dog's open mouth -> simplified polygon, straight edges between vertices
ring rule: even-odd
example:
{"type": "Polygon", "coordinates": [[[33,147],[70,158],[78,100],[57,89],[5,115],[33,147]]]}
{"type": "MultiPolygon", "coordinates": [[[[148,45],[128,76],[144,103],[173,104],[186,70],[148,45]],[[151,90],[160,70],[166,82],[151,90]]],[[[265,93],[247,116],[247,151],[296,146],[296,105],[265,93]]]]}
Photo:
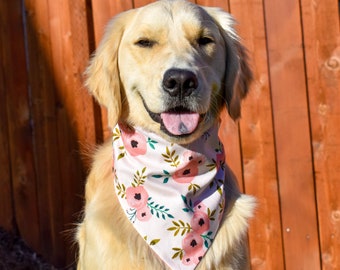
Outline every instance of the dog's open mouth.
{"type": "Polygon", "coordinates": [[[197,128],[203,116],[196,112],[193,112],[183,107],[176,107],[170,110],[161,113],[157,113],[151,112],[148,108],[144,102],[144,105],[150,116],[153,120],[161,124],[161,129],[166,133],[172,136],[187,136],[193,133],[197,128]]]}
{"type": "Polygon", "coordinates": [[[161,122],[167,131],[174,135],[179,136],[184,135],[188,135],[194,132],[199,124],[200,116],[199,114],[194,112],[186,111],[182,108],[175,108],[173,110],[161,113],[160,115],[162,122],[161,122]]]}

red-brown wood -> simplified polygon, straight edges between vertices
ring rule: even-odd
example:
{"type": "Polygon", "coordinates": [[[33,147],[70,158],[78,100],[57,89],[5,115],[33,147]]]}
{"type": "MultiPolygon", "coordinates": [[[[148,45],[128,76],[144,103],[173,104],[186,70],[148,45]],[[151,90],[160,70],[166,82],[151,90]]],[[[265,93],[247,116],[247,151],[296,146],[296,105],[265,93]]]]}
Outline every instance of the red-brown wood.
{"type": "Polygon", "coordinates": [[[93,19],[94,25],[95,40],[96,46],[98,45],[103,35],[106,26],[108,22],[111,18],[119,13],[130,9],[133,8],[133,1],[131,0],[104,1],[101,0],[92,0],[93,19]]]}
{"type": "Polygon", "coordinates": [[[29,62],[32,115],[32,122],[34,126],[35,158],[37,174],[37,185],[39,205],[39,232],[42,240],[38,251],[59,267],[74,260],[74,254],[70,255],[71,238],[66,231],[71,229],[76,220],[76,215],[81,210],[82,202],[83,187],[88,164],[82,162],[81,156],[87,151],[87,145],[93,145],[96,140],[94,121],[94,113],[92,100],[82,88],[82,75],[89,53],[87,34],[87,17],[85,13],[85,1],[66,1],[62,2],[29,0],[24,3],[27,11],[27,45],[29,62]]]}
{"type": "Polygon", "coordinates": [[[148,4],[157,1],[155,0],[133,0],[133,4],[134,8],[137,8],[148,4]]]}
{"type": "MultiPolygon", "coordinates": [[[[55,80],[57,102],[60,104],[56,111],[57,123],[57,138],[59,142],[58,149],[59,156],[64,158],[60,159],[60,176],[62,180],[60,184],[61,195],[67,203],[63,206],[62,211],[63,231],[73,228],[72,224],[75,220],[73,215],[82,209],[82,203],[78,197],[83,195],[83,184],[86,177],[86,173],[90,164],[83,162],[82,157],[89,147],[93,146],[96,142],[96,129],[94,121],[95,110],[92,99],[87,93],[83,87],[83,75],[89,56],[88,36],[86,8],[86,4],[85,0],[74,0],[72,1],[65,0],[61,1],[49,1],[50,30],[51,50],[53,76],[55,80]],[[79,179],[75,181],[72,179],[79,179]]],[[[69,239],[64,242],[66,246],[69,239]]],[[[74,259],[69,255],[69,260],[74,259]]]]}
{"type": "Polygon", "coordinates": [[[46,259],[55,263],[64,263],[64,258],[63,245],[58,242],[56,238],[56,232],[62,231],[62,201],[55,205],[55,198],[61,197],[60,184],[60,176],[58,148],[58,141],[56,135],[57,125],[56,127],[55,105],[56,107],[54,79],[50,65],[51,57],[51,53],[49,35],[49,24],[50,18],[48,12],[48,1],[26,1],[25,6],[27,13],[26,30],[27,28],[27,54],[29,58],[29,63],[28,67],[30,71],[29,76],[31,96],[31,115],[34,126],[35,156],[37,176],[37,190],[44,191],[38,193],[39,225],[39,229],[41,241],[37,251],[43,255],[46,259]],[[53,252],[46,252],[50,250],[53,252]]]}
{"type": "Polygon", "coordinates": [[[15,230],[15,224],[13,224],[15,220],[12,189],[11,172],[11,164],[10,159],[11,157],[9,141],[10,133],[9,134],[7,107],[7,89],[10,89],[11,83],[9,80],[14,70],[9,56],[11,52],[9,41],[10,39],[10,27],[9,22],[13,12],[9,8],[7,2],[3,1],[0,4],[0,58],[3,62],[0,66],[0,98],[1,102],[0,111],[0,143],[2,150],[0,153],[0,162],[1,166],[0,175],[0,189],[1,193],[0,198],[0,219],[2,227],[7,230],[15,230]]]}
{"type": "MultiPolygon", "coordinates": [[[[10,169],[11,176],[13,211],[15,214],[15,222],[20,233],[33,248],[39,248],[40,241],[39,232],[39,216],[37,206],[36,173],[34,162],[34,153],[32,135],[32,128],[30,118],[28,83],[28,79],[26,67],[24,31],[21,19],[23,15],[20,1],[9,1],[2,4],[5,20],[4,24],[5,28],[4,37],[7,41],[3,44],[4,54],[1,60],[6,70],[4,87],[5,93],[4,110],[6,108],[8,133],[8,144],[4,151],[9,151],[9,158],[10,166],[5,169],[10,169]],[[26,226],[29,220],[35,226],[26,226]]],[[[8,220],[5,224],[10,225],[8,220]]],[[[7,183],[7,191],[9,191],[7,183]]]]}
{"type": "Polygon", "coordinates": [[[245,192],[256,196],[258,203],[257,210],[254,218],[251,223],[249,234],[251,259],[252,269],[284,269],[284,262],[282,246],[280,210],[275,151],[271,100],[269,82],[266,40],[265,37],[264,12],[262,3],[257,1],[230,0],[230,10],[239,23],[237,29],[240,34],[244,44],[248,48],[252,67],[254,71],[254,81],[248,96],[243,104],[243,116],[240,122],[241,134],[242,155],[244,172],[244,180],[245,192]]]}
{"type": "Polygon", "coordinates": [[[320,269],[319,245],[315,196],[309,122],[307,94],[302,43],[303,43],[300,19],[300,8],[299,1],[293,0],[282,1],[276,0],[265,0],[266,22],[270,78],[274,115],[274,122],[277,160],[283,232],[283,240],[285,259],[285,265],[287,269],[320,269]]]}
{"type": "Polygon", "coordinates": [[[318,215],[321,249],[322,269],[339,269],[340,263],[340,198],[339,194],[340,188],[340,152],[339,148],[340,144],[340,98],[339,94],[340,84],[340,44],[339,15],[338,2],[333,0],[314,1],[304,0],[301,2],[306,60],[307,79],[310,107],[311,130],[313,146],[315,178],[316,178],[318,215]]]}
{"type": "Polygon", "coordinates": [[[232,2],[229,0],[230,1],[222,0],[196,0],[195,2],[200,5],[204,6],[219,7],[225,10],[225,11],[229,11],[229,2],[232,2]]]}

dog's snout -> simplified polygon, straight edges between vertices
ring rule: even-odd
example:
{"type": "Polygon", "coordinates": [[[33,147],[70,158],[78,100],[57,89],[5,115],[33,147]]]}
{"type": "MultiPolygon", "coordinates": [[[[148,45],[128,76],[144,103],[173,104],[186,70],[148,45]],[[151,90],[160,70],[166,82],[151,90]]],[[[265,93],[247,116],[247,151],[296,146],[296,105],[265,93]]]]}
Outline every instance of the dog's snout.
{"type": "Polygon", "coordinates": [[[198,86],[198,83],[196,75],[192,72],[188,70],[180,69],[171,69],[165,72],[163,79],[163,89],[171,96],[189,96],[192,92],[196,90],[198,86]]]}

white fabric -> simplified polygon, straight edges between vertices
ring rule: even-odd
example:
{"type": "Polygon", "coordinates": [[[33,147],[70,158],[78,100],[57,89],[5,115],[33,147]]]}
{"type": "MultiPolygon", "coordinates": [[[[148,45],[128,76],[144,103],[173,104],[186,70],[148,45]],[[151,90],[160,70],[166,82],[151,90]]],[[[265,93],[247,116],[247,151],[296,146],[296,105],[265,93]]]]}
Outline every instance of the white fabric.
{"type": "Polygon", "coordinates": [[[139,128],[133,129],[121,124],[113,128],[113,153],[114,159],[115,189],[120,203],[128,219],[133,223],[134,227],[161,259],[172,269],[195,269],[211,244],[217,232],[224,209],[224,158],[223,147],[218,138],[218,126],[216,125],[196,141],[188,145],[179,145],[171,143],[152,133],[148,133],[139,128]]]}

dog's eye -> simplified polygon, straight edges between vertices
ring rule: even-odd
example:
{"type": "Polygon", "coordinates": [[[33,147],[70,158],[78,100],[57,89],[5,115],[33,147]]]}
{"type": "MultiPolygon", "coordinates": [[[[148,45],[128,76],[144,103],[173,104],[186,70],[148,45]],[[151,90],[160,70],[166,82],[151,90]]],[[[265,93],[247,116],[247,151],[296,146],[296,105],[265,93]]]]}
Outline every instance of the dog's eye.
{"type": "Polygon", "coordinates": [[[136,42],[135,41],[135,45],[136,45],[143,48],[152,48],[156,43],[155,41],[145,38],[143,38],[141,39],[136,42]]]}
{"type": "Polygon", "coordinates": [[[215,42],[214,41],[212,38],[208,37],[201,37],[197,39],[197,43],[201,46],[204,46],[215,42]]]}

